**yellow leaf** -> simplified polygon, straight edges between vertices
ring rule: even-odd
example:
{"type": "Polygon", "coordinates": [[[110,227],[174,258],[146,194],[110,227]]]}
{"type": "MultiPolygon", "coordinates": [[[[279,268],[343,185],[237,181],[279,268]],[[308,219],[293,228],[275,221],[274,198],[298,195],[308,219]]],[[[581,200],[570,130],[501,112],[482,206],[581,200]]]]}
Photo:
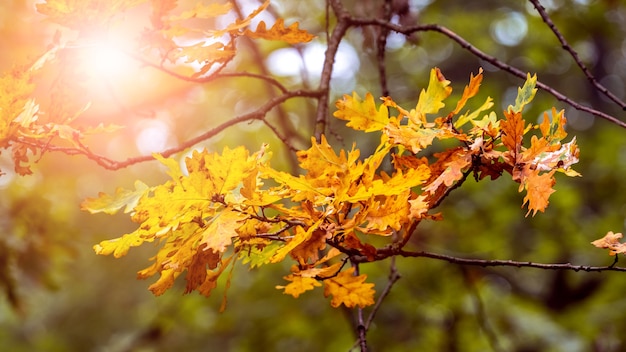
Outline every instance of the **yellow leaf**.
{"type": "Polygon", "coordinates": [[[365,98],[362,102],[356,92],[353,92],[352,98],[348,95],[344,95],[342,99],[336,102],[337,111],[333,115],[340,119],[348,121],[347,126],[357,130],[362,130],[366,132],[378,131],[383,129],[389,122],[389,113],[386,105],[382,105],[377,109],[373,96],[369,93],[366,94],[365,98]]]}
{"type": "Polygon", "coordinates": [[[322,285],[318,280],[311,277],[305,277],[295,274],[291,274],[283,278],[286,280],[291,282],[285,286],[276,286],[277,289],[284,289],[284,294],[288,294],[293,296],[294,298],[298,298],[300,294],[313,289],[322,285]]]}
{"type": "Polygon", "coordinates": [[[322,222],[324,218],[322,218],[305,230],[300,226],[295,227],[295,234],[284,246],[277,250],[271,260],[271,263],[277,263],[281,261],[295,248],[302,243],[310,239],[313,233],[319,226],[322,222]]]}
{"type": "Polygon", "coordinates": [[[359,229],[365,233],[384,235],[391,235],[391,229],[398,231],[407,221],[410,209],[410,204],[407,200],[411,189],[406,187],[405,191],[397,195],[385,197],[384,202],[374,201],[367,209],[366,217],[367,225],[359,229]]]}
{"type": "Polygon", "coordinates": [[[375,291],[373,290],[374,284],[365,282],[367,275],[363,274],[358,276],[353,276],[355,268],[351,268],[340,273],[335,277],[324,280],[324,295],[327,297],[332,294],[331,305],[336,308],[342,304],[349,308],[353,308],[357,305],[362,308],[374,304],[374,297],[375,291]]]}
{"type": "Polygon", "coordinates": [[[477,94],[483,77],[482,72],[484,71],[480,67],[479,72],[475,77],[472,73],[470,76],[470,81],[468,85],[464,89],[463,94],[461,98],[457,103],[457,105],[453,113],[456,114],[463,108],[468,100],[477,94]]]}
{"type": "Polygon", "coordinates": [[[119,238],[110,240],[106,240],[99,243],[93,246],[95,253],[99,255],[106,255],[113,254],[115,258],[119,258],[127,254],[130,248],[131,247],[135,247],[140,245],[147,240],[141,237],[138,233],[135,232],[131,234],[126,234],[119,238]]]}
{"type": "Polygon", "coordinates": [[[452,88],[449,87],[450,81],[446,80],[441,72],[438,68],[434,68],[431,70],[429,84],[426,90],[422,89],[420,93],[418,102],[415,109],[416,111],[415,119],[412,120],[414,124],[421,125],[426,123],[426,114],[432,113],[432,114],[436,113],[446,105],[442,102],[452,93],[452,88]]]}
{"type": "Polygon", "coordinates": [[[209,34],[217,38],[227,33],[238,33],[240,29],[244,28],[250,25],[251,20],[268,7],[270,3],[270,0],[266,0],[255,10],[246,17],[247,18],[237,20],[233,23],[229,25],[225,28],[221,30],[215,31],[208,31],[209,34]]]}
{"type": "Polygon", "coordinates": [[[139,199],[149,192],[152,189],[137,179],[135,182],[135,190],[133,191],[120,188],[116,189],[115,195],[111,196],[101,192],[97,198],[86,198],[81,204],[81,209],[88,211],[92,214],[102,212],[109,214],[114,214],[121,208],[125,206],[124,213],[128,213],[134,209],[139,201],[139,199]]]}
{"type": "Polygon", "coordinates": [[[537,91],[535,87],[537,79],[537,75],[536,74],[532,76],[528,72],[527,78],[522,88],[518,88],[518,92],[514,106],[509,105],[507,110],[511,111],[515,113],[521,113],[524,107],[532,101],[537,91]]]}

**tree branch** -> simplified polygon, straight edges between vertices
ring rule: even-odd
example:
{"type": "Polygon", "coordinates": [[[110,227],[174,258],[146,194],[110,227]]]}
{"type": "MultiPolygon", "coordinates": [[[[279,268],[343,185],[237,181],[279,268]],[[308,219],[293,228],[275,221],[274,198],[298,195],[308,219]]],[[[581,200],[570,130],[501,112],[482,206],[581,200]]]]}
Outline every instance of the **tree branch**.
{"type": "MultiPolygon", "coordinates": [[[[289,99],[296,97],[304,97],[315,98],[319,97],[321,93],[317,91],[311,91],[297,90],[285,93],[270,100],[256,110],[225,122],[213,128],[198,136],[188,140],[176,146],[157,153],[164,157],[167,157],[185,150],[201,142],[209,139],[228,128],[237,124],[248,121],[258,120],[265,121],[265,116],[271,109],[289,99]]],[[[49,145],[46,148],[47,151],[53,151],[62,152],[69,155],[83,155],[92,160],[104,168],[110,170],[116,170],[124,168],[143,162],[155,160],[152,155],[132,157],[122,161],[115,161],[104,156],[93,153],[87,146],[78,141],[80,148],[49,145]]],[[[22,140],[18,142],[25,144],[41,148],[45,143],[35,142],[26,140],[22,140]]]]}
{"type": "Polygon", "coordinates": [[[550,18],[545,9],[538,0],[529,0],[537,10],[543,20],[555,35],[561,44],[563,49],[568,52],[593,86],[595,86],[597,90],[614,102],[624,110],[626,110],[626,104],[612,93],[605,87],[599,83],[586,66],[583,64],[578,55],[568,43],[550,18]]]}
{"type": "Polygon", "coordinates": [[[316,112],[315,138],[320,142],[321,135],[325,133],[328,119],[328,108],[330,92],[330,84],[335,57],[342,39],[350,25],[350,17],[343,7],[339,0],[329,0],[332,8],[336,15],[338,21],[329,40],[328,40],[326,53],[318,90],[322,93],[319,98],[317,113],[316,112]]]}
{"type": "Polygon", "coordinates": [[[423,251],[414,252],[401,250],[391,251],[387,253],[382,253],[382,258],[376,258],[376,260],[380,260],[392,255],[398,255],[404,257],[422,257],[445,261],[455,264],[485,267],[497,267],[499,266],[520,268],[525,267],[550,270],[564,270],[592,272],[613,271],[626,272],[626,267],[604,266],[596,266],[574,265],[570,263],[560,263],[554,264],[530,262],[525,262],[509,260],[497,260],[479,259],[463,258],[423,251]]]}
{"type": "MultiPolygon", "coordinates": [[[[451,30],[443,26],[436,24],[432,24],[412,26],[405,27],[377,19],[349,18],[351,25],[376,25],[386,27],[392,30],[407,36],[416,32],[434,31],[443,34],[477,57],[484,60],[497,67],[515,76],[526,79],[527,75],[526,73],[497,59],[496,57],[488,55],[475,47],[469,42],[451,30]]],[[[626,128],[626,122],[620,120],[613,116],[587,106],[582,105],[574,101],[555,89],[544,83],[537,81],[536,86],[552,95],[558,100],[563,102],[580,111],[586,112],[593,115],[606,120],[623,128],[626,128]]]]}

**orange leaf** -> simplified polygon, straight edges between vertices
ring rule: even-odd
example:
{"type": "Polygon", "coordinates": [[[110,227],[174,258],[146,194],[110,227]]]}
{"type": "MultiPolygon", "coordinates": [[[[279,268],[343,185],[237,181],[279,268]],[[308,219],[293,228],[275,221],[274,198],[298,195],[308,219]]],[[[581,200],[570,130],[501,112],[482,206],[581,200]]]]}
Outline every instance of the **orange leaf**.
{"type": "Polygon", "coordinates": [[[463,94],[461,98],[458,102],[453,114],[457,114],[465,105],[467,101],[478,93],[481,82],[483,77],[482,73],[483,71],[481,67],[478,73],[475,77],[472,73],[470,76],[470,81],[468,85],[464,89],[463,94]]]}
{"type": "Polygon", "coordinates": [[[503,131],[502,142],[504,145],[510,152],[513,156],[513,160],[510,161],[512,164],[516,162],[522,143],[524,132],[524,125],[525,123],[523,118],[521,112],[513,112],[511,109],[503,112],[507,120],[500,121],[501,130],[503,131]]]}
{"type": "Polygon", "coordinates": [[[602,238],[591,242],[591,244],[599,248],[610,249],[609,255],[614,256],[620,253],[626,253],[626,243],[620,243],[619,240],[623,237],[623,233],[614,233],[610,231],[602,238]]]}
{"type": "Polygon", "coordinates": [[[264,21],[260,21],[255,31],[251,31],[247,28],[244,32],[244,35],[253,38],[258,38],[270,40],[281,40],[290,44],[305,43],[310,41],[316,37],[304,30],[298,29],[298,22],[293,23],[289,27],[285,27],[283,18],[278,18],[273,26],[268,30],[264,21]]]}
{"type": "Polygon", "coordinates": [[[554,174],[555,170],[539,175],[539,170],[534,170],[528,174],[524,181],[524,186],[527,190],[527,194],[524,199],[524,202],[522,206],[528,203],[528,211],[526,217],[532,211],[534,216],[538,210],[539,211],[543,212],[548,205],[549,201],[548,198],[555,191],[552,187],[555,183],[554,174]]]}
{"type": "Polygon", "coordinates": [[[444,185],[449,187],[462,178],[464,169],[472,164],[471,153],[460,147],[458,148],[449,150],[445,152],[435,154],[435,156],[440,159],[430,167],[434,176],[438,174],[429,184],[424,190],[425,191],[434,194],[440,186],[444,185]]]}
{"type": "Polygon", "coordinates": [[[367,275],[363,274],[358,276],[353,275],[355,269],[351,268],[339,273],[336,277],[330,278],[325,280],[324,295],[327,297],[332,294],[331,305],[336,308],[342,304],[349,308],[353,308],[357,305],[362,308],[374,304],[374,297],[375,291],[373,290],[374,284],[365,282],[367,275]]]}

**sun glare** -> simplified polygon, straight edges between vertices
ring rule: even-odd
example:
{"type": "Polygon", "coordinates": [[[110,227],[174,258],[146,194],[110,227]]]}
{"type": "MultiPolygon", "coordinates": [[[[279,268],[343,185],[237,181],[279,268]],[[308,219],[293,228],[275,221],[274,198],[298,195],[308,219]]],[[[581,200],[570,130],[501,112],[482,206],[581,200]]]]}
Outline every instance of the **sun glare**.
{"type": "Polygon", "coordinates": [[[102,41],[88,46],[84,49],[83,64],[88,71],[95,76],[108,78],[122,76],[126,76],[132,71],[137,68],[137,64],[134,59],[124,52],[122,48],[106,41],[102,41]]]}

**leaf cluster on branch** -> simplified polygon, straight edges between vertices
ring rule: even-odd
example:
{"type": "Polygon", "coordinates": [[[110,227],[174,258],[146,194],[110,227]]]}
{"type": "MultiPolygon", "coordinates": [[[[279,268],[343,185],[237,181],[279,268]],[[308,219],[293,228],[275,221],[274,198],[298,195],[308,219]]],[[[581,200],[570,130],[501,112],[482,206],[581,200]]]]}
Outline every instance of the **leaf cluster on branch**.
{"type": "Polygon", "coordinates": [[[563,128],[566,121],[562,111],[545,116],[540,125],[529,124],[522,118],[522,109],[534,98],[536,77],[529,75],[516,100],[504,113],[505,119],[499,119],[494,111],[486,112],[494,105],[489,97],[476,109],[463,111],[465,104],[477,94],[483,77],[481,72],[472,77],[452,112],[440,114],[453,88],[436,67],[431,73],[428,87],[421,92],[415,108],[407,111],[388,97],[378,106],[369,92],[363,101],[354,93],[338,101],[335,116],[348,122],[349,127],[368,132],[380,131],[380,142],[372,155],[362,158],[358,149],[334,151],[323,135],[319,143],[312,137],[310,148],[296,153],[304,174],[295,175],[272,169],[267,145],[251,155],[244,147],[224,148],[223,153],[193,152],[182,169],[176,160],[154,155],[167,167],[171,180],[153,188],[138,182],[134,191],[119,189],[114,196],[102,194],[83,203],[82,208],[93,213],[100,212],[112,213],[124,207],[138,225],[137,230],[116,239],[104,241],[94,247],[97,254],[124,256],[131,247],[154,241],[163,243],[151,266],[139,272],[138,278],[161,275],[149,290],[158,295],[171,287],[178,276],[185,273],[186,292],[197,291],[208,296],[227,267],[238,259],[254,267],[291,258],[295,263],[286,279],[290,283],[278,287],[295,297],[324,283],[324,295],[333,295],[332,306],[343,304],[349,308],[374,304],[374,291],[363,275],[352,275],[354,268],[344,269],[345,263],[378,261],[400,253],[421,221],[427,219],[440,220],[442,215],[432,212],[447,195],[471,174],[478,180],[486,178],[496,179],[507,171],[526,193],[524,203],[533,214],[546,209],[557,171],[570,176],[578,175],[570,167],[578,161],[578,148],[574,139],[567,143],[561,143],[567,134],[563,128]],[[430,158],[422,155],[437,140],[455,140],[454,145],[430,158]],[[371,245],[370,236],[387,236],[390,242],[381,249],[371,245]],[[540,130],[539,136],[533,135],[528,146],[524,146],[524,136],[534,130],[540,130]],[[382,163],[391,159],[392,170],[385,170],[382,163]]]}

